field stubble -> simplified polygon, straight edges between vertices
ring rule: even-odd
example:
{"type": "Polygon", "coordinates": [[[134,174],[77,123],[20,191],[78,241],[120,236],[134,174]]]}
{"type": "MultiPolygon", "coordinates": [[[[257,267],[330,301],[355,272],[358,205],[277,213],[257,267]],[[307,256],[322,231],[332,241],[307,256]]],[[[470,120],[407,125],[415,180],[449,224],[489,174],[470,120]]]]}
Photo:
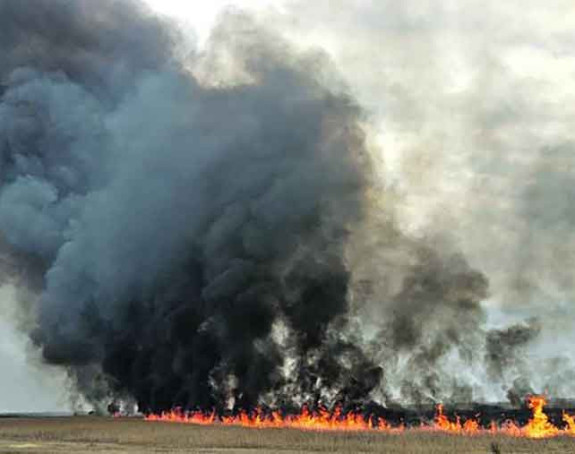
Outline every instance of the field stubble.
{"type": "Polygon", "coordinates": [[[357,432],[316,432],[287,429],[248,429],[236,427],[208,426],[148,422],[134,418],[119,419],[92,417],[69,417],[71,418],[0,419],[0,453],[91,453],[100,454],[157,452],[162,453],[220,453],[264,454],[327,453],[410,453],[419,454],[450,453],[492,453],[498,450],[491,447],[495,444],[501,454],[516,453],[564,453],[575,452],[575,438],[567,437],[539,440],[534,440],[500,436],[466,436],[410,431],[400,434],[392,434],[357,432]]]}

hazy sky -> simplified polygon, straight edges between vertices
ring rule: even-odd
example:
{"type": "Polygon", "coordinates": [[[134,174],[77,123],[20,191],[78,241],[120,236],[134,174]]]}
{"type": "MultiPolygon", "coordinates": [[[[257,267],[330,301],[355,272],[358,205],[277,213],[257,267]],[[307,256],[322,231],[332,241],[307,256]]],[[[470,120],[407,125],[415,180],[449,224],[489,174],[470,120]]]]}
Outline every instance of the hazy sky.
{"type": "Polygon", "coordinates": [[[2,286],[0,290],[0,362],[1,366],[0,381],[0,412],[62,411],[67,408],[65,380],[63,372],[51,367],[48,374],[45,366],[34,365],[33,358],[27,352],[29,346],[26,334],[17,331],[14,326],[14,313],[13,309],[14,297],[14,289],[8,286],[2,286]]]}
{"type": "Polygon", "coordinates": [[[200,42],[204,42],[208,36],[210,31],[213,26],[218,14],[224,9],[237,7],[251,11],[272,11],[279,12],[283,10],[284,1],[272,0],[238,0],[234,1],[222,0],[200,1],[164,0],[144,0],[156,11],[173,17],[187,24],[192,26],[200,42]]]}

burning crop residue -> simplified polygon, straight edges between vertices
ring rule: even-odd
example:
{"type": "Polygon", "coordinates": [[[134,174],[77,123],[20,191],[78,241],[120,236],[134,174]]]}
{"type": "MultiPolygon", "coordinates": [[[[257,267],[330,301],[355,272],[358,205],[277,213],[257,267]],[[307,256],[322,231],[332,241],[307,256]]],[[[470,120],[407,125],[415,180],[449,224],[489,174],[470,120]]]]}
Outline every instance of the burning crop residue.
{"type": "Polygon", "coordinates": [[[488,429],[483,428],[476,419],[467,419],[463,424],[458,417],[454,422],[449,420],[444,414],[442,405],[438,405],[437,410],[437,414],[432,429],[458,434],[471,435],[488,433],[495,434],[501,434],[519,437],[534,438],[547,438],[562,435],[575,435],[575,418],[564,411],[563,415],[563,419],[565,426],[561,428],[552,423],[544,410],[546,403],[545,397],[541,396],[530,396],[527,401],[528,407],[531,410],[532,414],[526,425],[522,426],[511,420],[505,420],[502,425],[497,425],[495,421],[492,421],[488,429]]]}
{"type": "MultiPolygon", "coordinates": [[[[209,413],[197,412],[183,412],[179,410],[175,410],[158,415],[150,415],[145,418],[149,421],[160,421],[203,425],[222,424],[228,426],[237,426],[251,428],[287,428],[307,430],[330,431],[367,431],[375,429],[380,429],[392,430],[384,420],[379,420],[375,418],[365,418],[362,414],[354,412],[343,413],[339,406],[331,412],[324,407],[312,412],[308,407],[304,407],[299,414],[283,414],[278,411],[267,412],[259,408],[249,413],[242,411],[235,415],[219,416],[214,412],[209,413]]],[[[401,426],[393,430],[402,430],[401,426]]]]}
{"type": "Polygon", "coordinates": [[[313,411],[304,406],[299,414],[285,414],[279,411],[268,411],[258,408],[250,412],[241,411],[232,415],[219,415],[214,411],[208,413],[199,411],[187,412],[178,409],[160,414],[151,414],[146,417],[146,421],[190,424],[210,426],[219,425],[262,429],[275,428],[326,431],[382,432],[392,434],[398,434],[407,431],[415,431],[436,432],[467,436],[486,435],[502,435],[537,439],[568,435],[575,436],[575,416],[563,413],[564,427],[555,426],[544,411],[546,400],[543,396],[530,396],[526,402],[532,414],[526,425],[522,425],[510,420],[506,420],[499,424],[494,420],[486,427],[482,426],[478,418],[468,418],[463,421],[458,415],[452,420],[445,414],[443,405],[437,405],[435,416],[432,422],[408,427],[402,423],[395,426],[379,416],[367,416],[357,411],[343,412],[340,406],[331,411],[323,408],[313,411]]]}
{"type": "Polygon", "coordinates": [[[474,419],[467,419],[463,424],[458,416],[455,421],[451,421],[444,413],[444,407],[442,404],[438,404],[436,408],[436,414],[433,425],[429,427],[434,430],[438,430],[453,433],[470,435],[480,433],[482,430],[478,421],[474,419]]]}
{"type": "Polygon", "coordinates": [[[550,422],[546,414],[544,413],[543,408],[546,402],[545,398],[540,396],[530,397],[528,403],[529,407],[532,411],[533,415],[526,426],[522,428],[519,428],[511,423],[508,428],[513,435],[516,431],[518,435],[523,435],[532,438],[542,438],[551,437],[559,434],[560,430],[550,422]]]}

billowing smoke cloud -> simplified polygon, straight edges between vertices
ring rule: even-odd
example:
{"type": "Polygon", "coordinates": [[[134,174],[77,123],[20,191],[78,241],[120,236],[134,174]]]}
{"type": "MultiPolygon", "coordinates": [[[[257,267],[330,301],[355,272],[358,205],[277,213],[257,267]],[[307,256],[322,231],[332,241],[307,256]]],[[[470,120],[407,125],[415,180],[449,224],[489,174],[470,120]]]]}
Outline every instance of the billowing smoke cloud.
{"type": "MultiPolygon", "coordinates": [[[[142,410],[164,410],[176,406],[191,408],[341,402],[349,405],[368,401],[412,403],[483,398],[486,379],[502,382],[521,378],[515,355],[539,333],[517,327],[488,332],[483,304],[490,295],[487,277],[468,262],[456,231],[431,208],[419,214],[437,221],[433,229],[407,229],[405,201],[411,199],[373,155],[373,122],[340,80],[328,58],[319,51],[303,51],[241,12],[223,16],[205,51],[196,53],[174,27],[133,1],[0,1],[2,95],[0,99],[0,263],[2,273],[37,295],[25,297],[31,337],[48,363],[67,367],[80,393],[97,403],[114,394],[136,399],[142,410]],[[495,346],[504,343],[502,356],[495,346]]],[[[535,200],[547,189],[534,187],[530,193],[535,200]]]]}
{"type": "Polygon", "coordinates": [[[315,55],[294,55],[282,40],[256,27],[239,14],[224,21],[212,44],[219,55],[227,56],[228,72],[243,75],[244,82],[215,84],[219,72],[204,85],[174,55],[178,44],[168,27],[132,2],[2,2],[2,16],[9,30],[2,42],[4,91],[0,111],[1,157],[0,228],[9,247],[41,262],[42,283],[33,338],[48,362],[69,367],[81,390],[96,399],[101,398],[98,373],[109,390],[134,396],[143,409],[166,409],[175,405],[209,407],[232,401],[246,408],[264,399],[293,395],[316,400],[352,386],[358,398],[364,398],[378,382],[378,370],[346,335],[350,271],[345,260],[347,238],[364,216],[364,195],[370,179],[369,157],[362,128],[363,112],[348,95],[322,86],[322,65],[315,55]]]}

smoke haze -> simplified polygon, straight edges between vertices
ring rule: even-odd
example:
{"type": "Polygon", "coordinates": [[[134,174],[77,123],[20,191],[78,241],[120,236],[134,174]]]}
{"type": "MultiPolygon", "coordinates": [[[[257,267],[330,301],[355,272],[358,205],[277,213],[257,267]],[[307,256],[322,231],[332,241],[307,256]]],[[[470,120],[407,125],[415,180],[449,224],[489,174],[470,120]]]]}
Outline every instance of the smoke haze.
{"type": "Polygon", "coordinates": [[[570,198],[573,170],[569,116],[572,76],[567,67],[566,24],[537,23],[537,14],[525,8],[530,34],[505,20],[520,7],[471,2],[463,9],[455,5],[339,2],[286,3],[283,14],[255,15],[233,10],[222,15],[207,43],[199,51],[174,23],[135,1],[0,1],[0,83],[0,279],[19,289],[10,298],[18,301],[17,325],[28,334],[46,363],[65,369],[76,391],[97,406],[114,397],[136,400],[142,410],[268,405],[394,403],[519,399],[523,393],[551,388],[557,397],[572,397],[573,390],[562,381],[573,374],[568,351],[559,356],[552,345],[570,342],[566,321],[551,340],[548,330],[559,320],[572,319],[573,265],[570,198]],[[544,358],[537,370],[530,364],[531,357],[544,358]]]}
{"type": "MultiPolygon", "coordinates": [[[[539,326],[529,332],[538,341],[522,345],[523,372],[515,368],[503,381],[505,388],[520,375],[537,391],[562,388],[561,395],[572,396],[565,373],[553,373],[553,367],[572,371],[572,333],[575,255],[573,249],[571,196],[574,179],[573,129],[574,57],[570,49],[575,16],[571,3],[559,0],[544,5],[537,1],[401,2],[341,2],[286,2],[289,14],[280,20],[304,48],[312,41],[327,48],[360,101],[373,115],[380,155],[384,163],[384,183],[395,196],[394,212],[401,231],[411,237],[439,240],[445,251],[445,240],[489,281],[489,296],[481,301],[487,316],[487,326],[502,329],[509,324],[539,326]]],[[[493,376],[475,370],[473,376],[490,385],[482,387],[492,400],[502,398],[493,376]]],[[[463,369],[450,366],[449,376],[463,369]]],[[[374,269],[386,262],[379,260],[371,264],[374,269]]]]}

